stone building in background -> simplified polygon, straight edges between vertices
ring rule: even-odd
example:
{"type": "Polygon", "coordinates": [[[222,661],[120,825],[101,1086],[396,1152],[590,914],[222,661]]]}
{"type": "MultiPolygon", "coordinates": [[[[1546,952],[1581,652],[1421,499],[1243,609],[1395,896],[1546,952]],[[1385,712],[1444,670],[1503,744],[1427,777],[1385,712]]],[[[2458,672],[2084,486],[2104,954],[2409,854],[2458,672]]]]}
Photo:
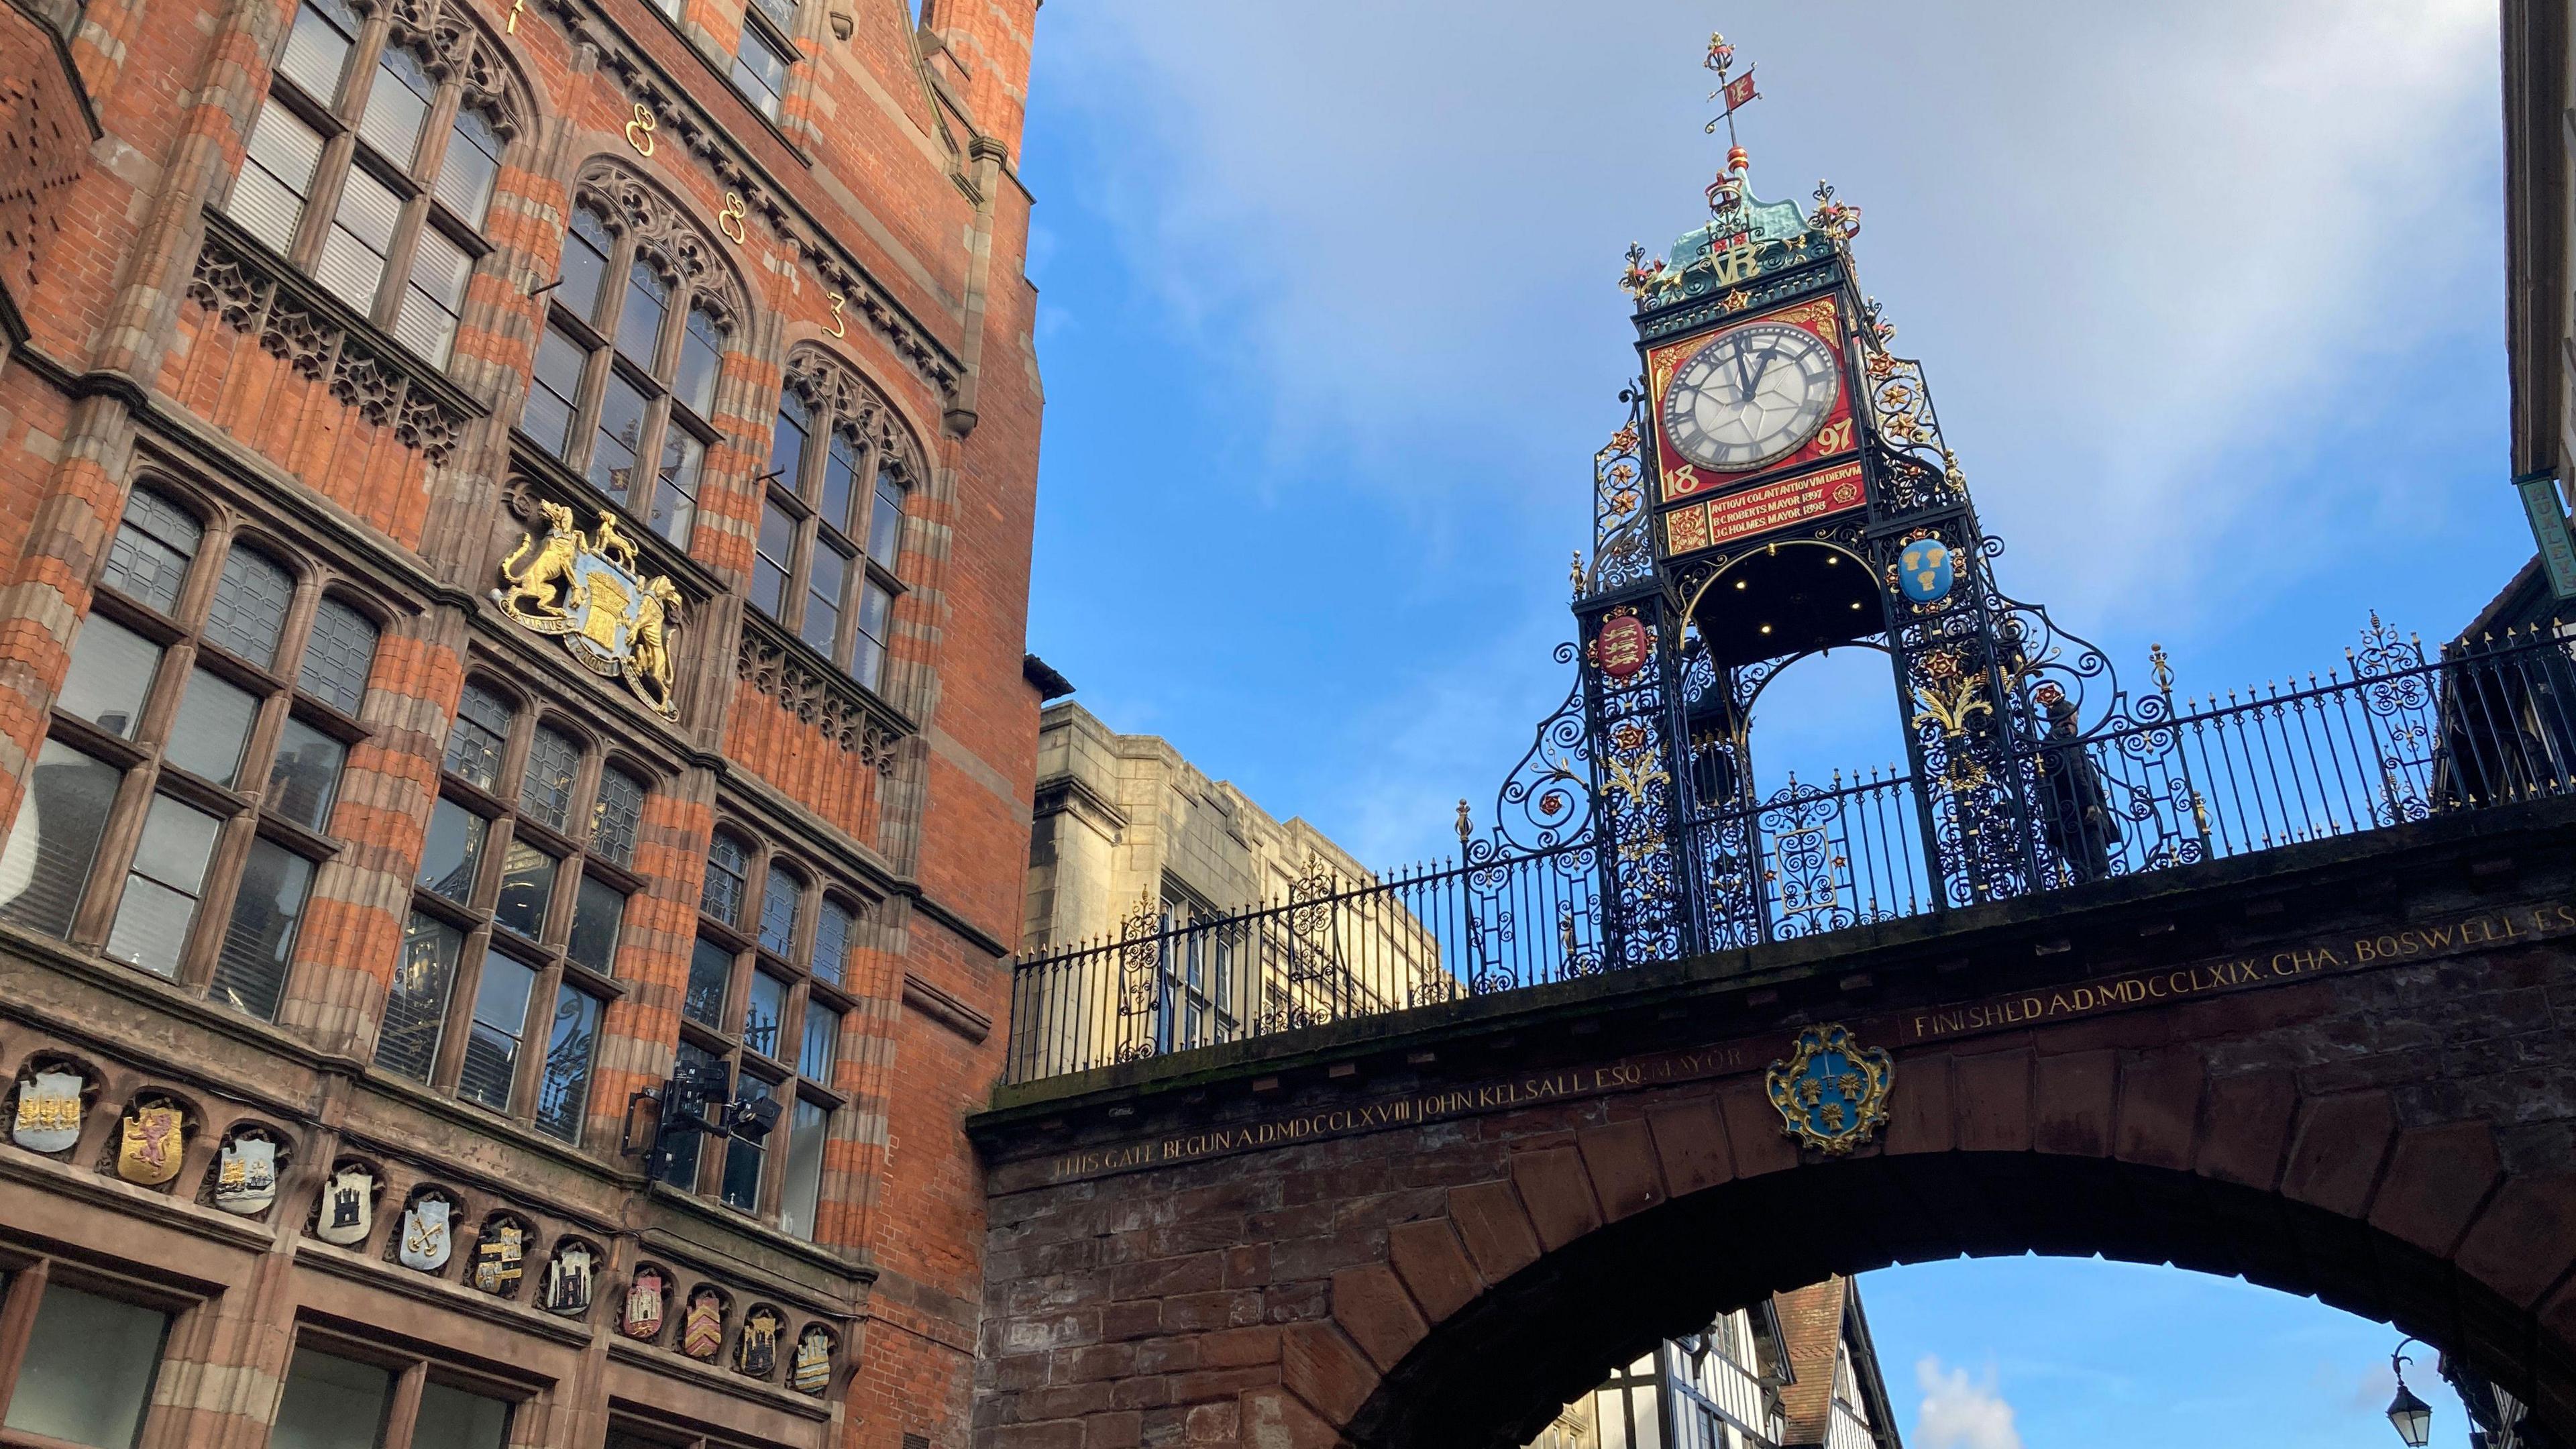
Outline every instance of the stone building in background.
{"type": "Polygon", "coordinates": [[[1023,938],[1027,954],[1098,944],[1022,985],[1014,1010],[1025,1018],[1030,1049],[1100,1060],[1221,1043],[1252,1032],[1447,999],[1456,989],[1432,932],[1397,899],[1352,897],[1377,876],[1301,817],[1279,822],[1230,783],[1210,780],[1159,736],[1116,734],[1076,702],[1057,700],[1042,711],[1023,938]]]}
{"type": "Polygon", "coordinates": [[[98,1446],[962,1446],[968,1443],[984,1213],[977,1163],[956,1125],[999,1071],[1039,698],[1021,657],[1041,404],[1022,261],[1030,200],[1015,175],[1037,1],[711,0],[21,0],[0,10],[0,1063],[0,1417],[9,1437],[98,1446]]]}

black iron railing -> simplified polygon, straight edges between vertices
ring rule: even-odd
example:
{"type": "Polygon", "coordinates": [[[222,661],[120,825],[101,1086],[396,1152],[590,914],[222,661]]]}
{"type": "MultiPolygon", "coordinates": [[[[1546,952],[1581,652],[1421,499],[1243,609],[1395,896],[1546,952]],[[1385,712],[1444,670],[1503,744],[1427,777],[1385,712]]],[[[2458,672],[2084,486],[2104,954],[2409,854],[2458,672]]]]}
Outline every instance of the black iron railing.
{"type": "MultiPolygon", "coordinates": [[[[2016,780],[2017,890],[2049,890],[2424,819],[2439,813],[2576,792],[2576,660],[2567,641],[2539,633],[2482,641],[2434,659],[2374,622],[2366,649],[2323,677],[2204,700],[2175,698],[2160,654],[2155,691],[2082,730],[2070,719],[2028,741],[1988,742],[1978,784],[2000,768],[2016,780]]],[[[1035,1079],[1300,1027],[1585,976],[1670,955],[1673,935],[1635,931],[1605,913],[1602,883],[1629,850],[1597,824],[1533,850],[1475,841],[1467,861],[1350,880],[1314,866],[1283,901],[1182,923],[1155,914],[1133,917],[1116,937],[1024,959],[1015,966],[1010,1078],[1035,1079]]],[[[1954,748],[1945,774],[1885,773],[1787,785],[1763,799],[1680,812],[1681,858],[1698,871],[1685,950],[1727,949],[1905,917],[2010,893],[1940,862],[1978,858],[1943,833],[1970,749],[1954,748]]]]}

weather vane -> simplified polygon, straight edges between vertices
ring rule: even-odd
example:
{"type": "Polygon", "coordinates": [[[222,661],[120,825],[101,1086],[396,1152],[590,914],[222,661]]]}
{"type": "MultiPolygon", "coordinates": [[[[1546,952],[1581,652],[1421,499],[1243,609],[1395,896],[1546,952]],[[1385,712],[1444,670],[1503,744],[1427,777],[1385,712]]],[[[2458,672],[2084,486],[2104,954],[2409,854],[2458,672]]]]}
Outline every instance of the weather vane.
{"type": "MultiPolygon", "coordinates": [[[[1730,143],[1727,156],[1704,192],[1712,221],[1676,243],[1669,262],[1632,243],[1617,282],[1641,311],[1671,297],[1691,291],[1685,277],[1702,273],[1721,286],[1731,284],[1761,248],[1800,247],[1811,232],[1839,249],[1859,233],[1860,208],[1837,198],[1829,184],[1819,183],[1813,210],[1799,218],[1794,206],[1765,207],[1751,196],[1749,155],[1738,135],[1735,113],[1759,97],[1754,67],[1748,64],[1736,75],[1736,49],[1720,32],[1710,33],[1702,64],[1719,82],[1707,99],[1721,109],[1704,124],[1704,134],[1713,135],[1723,123],[1730,143]]],[[[1874,315],[1882,343],[1893,331],[1874,315]]]]}
{"type": "Polygon", "coordinates": [[[1712,102],[1723,102],[1723,111],[1706,123],[1703,133],[1713,135],[1722,121],[1727,128],[1730,146],[1727,162],[1706,192],[1712,214],[1730,210],[1740,203],[1749,159],[1738,138],[1735,125],[1735,112],[1758,97],[1753,66],[1748,65],[1742,77],[1729,78],[1736,51],[1721,33],[1711,32],[1703,66],[1717,75],[1720,87],[1707,98],[1712,102]]]}

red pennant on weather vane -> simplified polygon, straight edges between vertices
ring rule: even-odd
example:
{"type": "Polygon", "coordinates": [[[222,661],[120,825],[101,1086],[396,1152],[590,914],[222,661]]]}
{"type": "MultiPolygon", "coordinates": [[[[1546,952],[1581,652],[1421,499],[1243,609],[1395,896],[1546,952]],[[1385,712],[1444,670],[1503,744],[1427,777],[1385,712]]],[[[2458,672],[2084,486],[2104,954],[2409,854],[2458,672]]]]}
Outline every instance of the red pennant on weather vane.
{"type": "Polygon", "coordinates": [[[1730,149],[1726,164],[1707,189],[1708,204],[1713,215],[1727,214],[1740,204],[1749,174],[1749,161],[1735,134],[1734,112],[1758,97],[1754,70],[1749,65],[1742,77],[1729,77],[1736,51],[1721,33],[1711,33],[1703,67],[1716,73],[1721,86],[1707,99],[1723,103],[1723,111],[1704,126],[1704,133],[1713,134],[1722,121],[1728,129],[1730,149]]]}
{"type": "Polygon", "coordinates": [[[1716,73],[1721,83],[1719,90],[1710,94],[1709,101],[1723,101],[1724,108],[1720,116],[1709,121],[1704,129],[1712,135],[1722,120],[1728,125],[1731,145],[1735,143],[1733,113],[1758,97],[1753,67],[1748,67],[1743,77],[1729,77],[1735,53],[1733,46],[1719,33],[1712,33],[1703,66],[1716,73]]]}

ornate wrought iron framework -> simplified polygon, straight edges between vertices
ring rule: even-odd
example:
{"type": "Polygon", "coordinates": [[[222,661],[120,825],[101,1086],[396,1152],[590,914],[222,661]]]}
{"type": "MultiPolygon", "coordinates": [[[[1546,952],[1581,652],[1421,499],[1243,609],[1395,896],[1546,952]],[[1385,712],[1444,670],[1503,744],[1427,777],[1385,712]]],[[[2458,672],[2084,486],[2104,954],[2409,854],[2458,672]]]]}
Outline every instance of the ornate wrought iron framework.
{"type": "Polygon", "coordinates": [[[1459,803],[1459,860],[1354,882],[1311,873],[1281,901],[1177,927],[1142,914],[1116,938],[1019,965],[1011,1072],[1023,1080],[1203,1043],[1172,1030],[1172,963],[1207,948],[1243,964],[1244,1035],[1432,1003],[1995,901],[2539,795],[2576,794],[2576,650],[2554,636],[2507,637],[2431,659],[2378,622],[2323,681],[2177,704],[2170,661],[2152,650],[2149,689],[2128,692],[2105,654],[1996,582],[2004,542],[1982,528],[1918,362],[1893,355],[1883,310],[1860,291],[1848,247],[1859,213],[1820,185],[1813,210],[1754,200],[1740,148],[1710,193],[1713,218],[1651,264],[1633,247],[1626,277],[1647,374],[1620,393],[1629,415],[1593,460],[1593,548],[1572,567],[1574,639],[1554,652],[1575,680],[1501,785],[1483,831],[1459,803]],[[1721,539],[1713,522],[1676,549],[1660,521],[1737,488],[1667,498],[1652,397],[1656,349],[1827,299],[1855,434],[1791,469],[1746,478],[1756,488],[1858,467],[1864,496],[1793,523],[1721,539]],[[1849,645],[1883,654],[1907,746],[1902,768],[1756,789],[1749,722],[1765,687],[1815,648],[1849,645]],[[1862,611],[1857,620],[1790,635],[1779,652],[1710,641],[1706,600],[1731,571],[1774,567],[1785,549],[1840,573],[1832,602],[1862,611]],[[1946,553],[1937,587],[1918,565],[1946,553]]]}

